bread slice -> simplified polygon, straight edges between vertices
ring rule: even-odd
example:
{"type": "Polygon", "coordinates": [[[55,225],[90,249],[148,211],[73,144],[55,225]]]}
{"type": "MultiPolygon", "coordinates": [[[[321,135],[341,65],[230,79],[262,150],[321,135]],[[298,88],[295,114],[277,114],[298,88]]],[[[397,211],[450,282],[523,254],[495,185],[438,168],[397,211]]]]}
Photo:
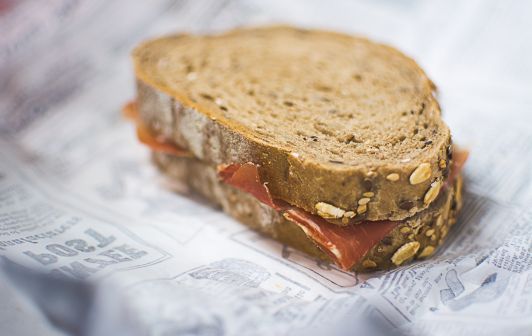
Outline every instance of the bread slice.
{"type": "MultiPolygon", "coordinates": [[[[315,257],[325,260],[331,259],[313,243],[298,226],[287,220],[278,212],[262,203],[249,194],[243,192],[221,182],[215,168],[196,159],[182,158],[162,153],[154,152],[152,157],[157,166],[174,181],[178,181],[204,197],[212,203],[220,207],[227,213],[251,228],[315,257]]],[[[424,258],[432,255],[437,247],[442,244],[450,228],[456,222],[456,215],[461,205],[461,177],[459,174],[452,187],[444,190],[429,208],[403,221],[373,248],[365,256],[353,269],[359,271],[366,271],[380,269],[386,269],[403,264],[415,258],[424,258]]]]}
{"type": "Polygon", "coordinates": [[[138,93],[137,101],[142,119],[152,132],[190,151],[198,159],[212,165],[251,162],[260,165],[261,178],[266,181],[273,196],[312,213],[321,214],[316,205],[325,203],[357,214],[355,220],[401,220],[427,208],[433,199],[434,185],[440,185],[447,176],[451,152],[449,129],[441,119],[439,106],[434,97],[434,86],[415,62],[393,48],[360,38],[329,32],[281,27],[268,27],[253,29],[239,29],[220,35],[209,36],[175,35],[148,41],[137,47],[133,54],[138,93]]]}

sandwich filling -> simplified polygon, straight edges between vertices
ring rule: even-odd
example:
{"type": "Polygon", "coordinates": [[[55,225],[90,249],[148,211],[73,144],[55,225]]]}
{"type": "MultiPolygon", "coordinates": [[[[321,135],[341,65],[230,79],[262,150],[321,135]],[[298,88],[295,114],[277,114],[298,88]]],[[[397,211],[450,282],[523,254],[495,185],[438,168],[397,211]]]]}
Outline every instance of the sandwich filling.
{"type": "MultiPolygon", "coordinates": [[[[397,226],[404,221],[362,221],[352,225],[342,226],[332,224],[321,217],[312,214],[302,209],[293,206],[282,200],[274,199],[270,193],[266,184],[260,180],[258,165],[251,163],[233,164],[218,167],[218,173],[223,182],[250,194],[263,203],[282,213],[283,217],[297,225],[308,237],[340,267],[345,270],[349,270],[362,259],[367,252],[391,232],[397,226]]],[[[467,157],[467,152],[457,151],[450,174],[443,188],[450,188],[461,169],[467,157]]]]}
{"type": "MultiPolygon", "coordinates": [[[[236,164],[222,165],[218,167],[218,175],[224,183],[251,195],[264,204],[279,212],[288,220],[296,225],[325,253],[329,256],[334,263],[344,270],[348,270],[358,263],[370,249],[376,245],[403,221],[363,221],[344,226],[332,224],[321,217],[294,206],[282,200],[273,198],[265,182],[261,180],[258,165],[250,162],[242,164],[236,164]]],[[[162,138],[153,135],[139,117],[135,102],[126,105],[123,110],[124,115],[135,122],[139,141],[154,151],[181,157],[192,157],[190,152],[173,144],[162,138]]],[[[452,167],[443,188],[450,188],[464,165],[468,155],[466,151],[455,150],[452,167]]]]}
{"type": "Polygon", "coordinates": [[[143,144],[147,146],[154,151],[182,157],[192,157],[191,153],[187,150],[181,148],[167,141],[161,137],[154,136],[145,125],[140,118],[135,102],[130,102],[124,106],[122,110],[124,117],[133,121],[136,127],[136,132],[138,140],[143,144]]]}

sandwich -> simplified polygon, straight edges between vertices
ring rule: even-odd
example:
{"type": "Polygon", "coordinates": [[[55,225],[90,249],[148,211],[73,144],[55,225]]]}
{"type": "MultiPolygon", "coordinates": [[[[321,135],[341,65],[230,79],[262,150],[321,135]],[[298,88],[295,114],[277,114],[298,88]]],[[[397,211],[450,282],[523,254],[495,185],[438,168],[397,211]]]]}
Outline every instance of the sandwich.
{"type": "Polygon", "coordinates": [[[462,203],[462,178],[460,172],[468,154],[452,145],[450,130],[441,118],[441,110],[435,96],[435,86],[414,61],[395,49],[363,38],[332,32],[276,26],[270,27],[238,29],[218,35],[173,35],[143,42],[132,52],[137,91],[136,100],[125,107],[124,113],[136,123],[138,139],[152,150],[153,161],[166,176],[184,184],[239,221],[253,229],[317,258],[329,261],[344,270],[369,271],[400,266],[412,260],[430,257],[442,243],[455,222],[462,203]]]}

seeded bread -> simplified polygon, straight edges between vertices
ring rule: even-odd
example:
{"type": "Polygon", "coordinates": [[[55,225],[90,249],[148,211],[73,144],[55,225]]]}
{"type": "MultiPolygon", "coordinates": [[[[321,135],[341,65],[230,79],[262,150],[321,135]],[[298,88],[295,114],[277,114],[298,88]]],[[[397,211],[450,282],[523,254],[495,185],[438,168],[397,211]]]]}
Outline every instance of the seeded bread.
{"type": "MultiPolygon", "coordinates": [[[[141,118],[153,133],[190,151],[198,159],[213,166],[220,164],[252,162],[259,164],[261,177],[266,181],[273,196],[310,212],[330,217],[319,211],[316,204],[324,204],[356,213],[355,220],[401,220],[427,208],[436,197],[447,174],[451,153],[449,128],[442,121],[438,104],[434,97],[434,85],[414,61],[392,48],[363,39],[336,33],[283,27],[242,29],[214,36],[174,35],[145,42],[135,49],[133,58],[137,82],[137,101],[141,118]]],[[[342,225],[341,221],[329,218],[333,222],[342,225]]]]}
{"type": "MultiPolygon", "coordinates": [[[[298,226],[287,220],[279,213],[248,194],[223,183],[219,180],[216,170],[211,166],[196,159],[182,158],[160,153],[153,153],[153,159],[157,166],[174,181],[178,181],[204,197],[214,204],[219,206],[227,213],[251,228],[315,257],[325,260],[329,260],[328,256],[313,243],[298,226]]],[[[441,245],[449,230],[456,220],[456,214],[461,204],[461,176],[458,176],[452,188],[444,189],[429,208],[405,220],[378,244],[370,250],[367,254],[353,269],[359,271],[366,271],[380,269],[386,269],[403,264],[414,258],[424,258],[432,255],[437,247],[441,245]]]]}

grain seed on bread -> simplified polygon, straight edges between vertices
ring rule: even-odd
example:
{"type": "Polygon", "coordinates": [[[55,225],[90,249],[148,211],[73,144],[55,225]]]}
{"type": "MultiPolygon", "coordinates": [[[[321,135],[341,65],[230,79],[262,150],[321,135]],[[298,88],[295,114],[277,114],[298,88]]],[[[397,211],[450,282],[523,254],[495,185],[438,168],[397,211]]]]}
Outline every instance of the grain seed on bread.
{"type": "Polygon", "coordinates": [[[425,258],[433,254],[433,253],[435,249],[433,246],[429,245],[428,247],[427,245],[417,257],[420,258],[425,258]]]}
{"type": "Polygon", "coordinates": [[[420,247],[420,243],[416,241],[412,242],[410,242],[403,245],[394,253],[391,259],[392,262],[397,266],[401,265],[402,264],[406,261],[415,256],[420,247]]]}
{"type": "Polygon", "coordinates": [[[403,226],[400,230],[401,233],[406,234],[411,232],[413,230],[410,227],[406,226],[404,228],[403,226]]]}
{"type": "Polygon", "coordinates": [[[409,178],[410,184],[414,185],[419,184],[427,180],[431,177],[431,167],[429,163],[422,163],[413,171],[409,178]]]}
{"type": "Polygon", "coordinates": [[[368,208],[366,204],[362,204],[364,205],[359,205],[357,208],[357,213],[360,214],[364,214],[367,210],[368,208]]]}
{"type": "Polygon", "coordinates": [[[333,218],[338,219],[343,217],[346,212],[345,210],[324,202],[317,202],[315,206],[318,215],[324,218],[333,218]]]}
{"type": "Polygon", "coordinates": [[[399,174],[395,173],[390,173],[392,174],[388,174],[386,177],[387,180],[394,182],[398,181],[400,177],[399,174]]]}
{"type": "Polygon", "coordinates": [[[377,263],[376,263],[372,260],[368,259],[364,259],[362,263],[362,267],[366,269],[371,269],[377,267],[377,263]]]}
{"type": "Polygon", "coordinates": [[[426,193],[424,197],[424,203],[427,205],[434,201],[437,197],[439,193],[442,186],[442,182],[440,180],[436,180],[438,181],[433,182],[430,187],[428,191],[426,193]]]}
{"type": "Polygon", "coordinates": [[[371,199],[366,197],[364,198],[362,198],[358,200],[358,204],[361,205],[365,205],[370,202],[371,199]]]}
{"type": "Polygon", "coordinates": [[[439,215],[436,220],[436,226],[438,227],[442,226],[442,225],[444,221],[443,215],[439,215]]]}
{"type": "Polygon", "coordinates": [[[356,215],[357,214],[353,211],[346,211],[344,214],[344,218],[354,218],[356,215]]]}

